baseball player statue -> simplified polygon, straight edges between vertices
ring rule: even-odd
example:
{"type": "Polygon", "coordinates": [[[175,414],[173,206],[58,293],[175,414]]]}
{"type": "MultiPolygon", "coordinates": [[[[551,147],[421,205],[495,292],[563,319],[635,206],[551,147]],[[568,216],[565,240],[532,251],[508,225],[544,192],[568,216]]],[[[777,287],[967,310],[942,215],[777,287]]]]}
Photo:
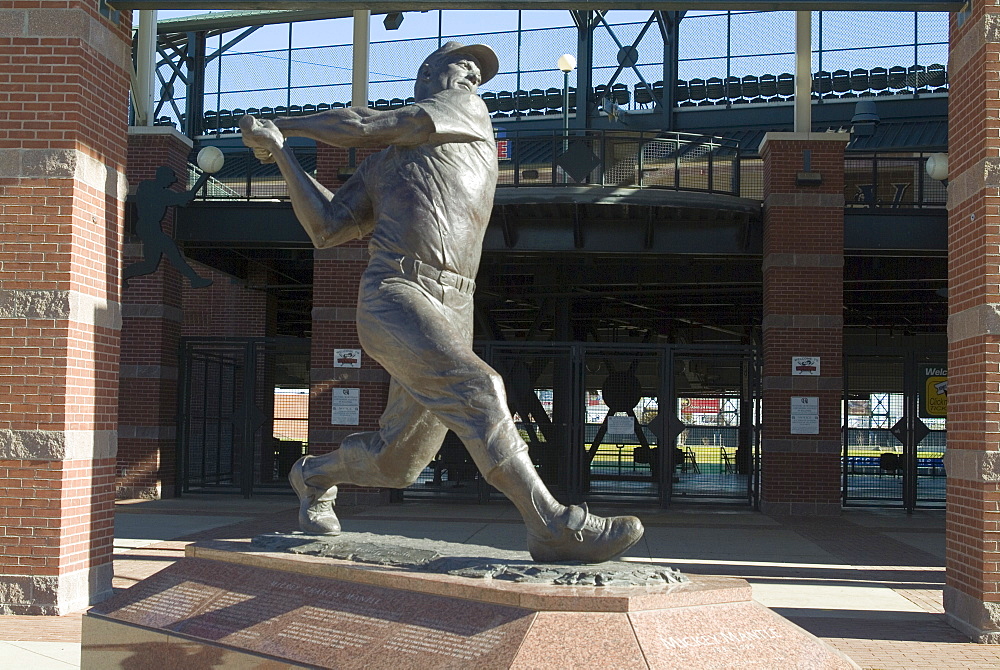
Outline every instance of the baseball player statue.
{"type": "Polygon", "coordinates": [[[487,109],[475,91],[498,72],[497,56],[489,47],[448,42],[429,55],[418,69],[414,104],[391,110],[352,107],[272,121],[242,118],[243,140],[261,160],[276,162],[287,182],[294,211],[317,248],[331,247],[370,234],[370,261],[362,277],[357,308],[357,326],[362,348],[391,374],[388,401],[377,431],[348,435],[338,449],[320,456],[303,456],[288,477],[301,502],[299,520],[302,532],[335,535],[342,529],[333,509],[338,484],[401,488],[411,485],[436,455],[449,428],[462,440],[485,479],[512,500],[526,522],[528,550],[535,561],[600,563],[620,555],[643,536],[641,521],[631,516],[604,518],[589,513],[586,504],[566,507],[555,500],[537,474],[508,409],[502,377],[473,352],[473,291],[485,232],[490,219],[498,169],[494,136],[487,109]],[[389,147],[367,158],[334,194],[302,170],[283,138],[296,135],[340,147],[389,147]]]}

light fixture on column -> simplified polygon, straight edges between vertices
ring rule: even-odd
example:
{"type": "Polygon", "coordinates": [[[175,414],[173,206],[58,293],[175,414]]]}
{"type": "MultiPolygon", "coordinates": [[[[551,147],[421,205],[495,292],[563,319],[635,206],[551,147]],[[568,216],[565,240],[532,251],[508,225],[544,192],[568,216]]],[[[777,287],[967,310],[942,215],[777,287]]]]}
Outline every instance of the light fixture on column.
{"type": "Polygon", "coordinates": [[[403,12],[391,12],[386,14],[383,23],[386,30],[398,30],[403,20],[403,12]]]}
{"type": "Polygon", "coordinates": [[[937,153],[929,156],[926,161],[925,168],[926,174],[933,179],[939,180],[947,184],[948,174],[948,153],[937,153]]]}
{"type": "MultiPolygon", "coordinates": [[[[563,54],[557,60],[557,68],[563,72],[563,108],[562,112],[563,118],[563,135],[562,150],[564,155],[568,149],[569,123],[569,95],[568,88],[569,74],[576,68],[577,62],[576,58],[570,54],[563,54]]],[[[566,179],[565,173],[563,175],[563,183],[566,179]]]]}
{"type": "Polygon", "coordinates": [[[563,89],[563,125],[564,135],[568,135],[569,98],[568,89],[568,82],[569,74],[576,68],[577,62],[575,57],[570,54],[563,54],[557,59],[557,68],[562,71],[564,76],[563,89]]]}

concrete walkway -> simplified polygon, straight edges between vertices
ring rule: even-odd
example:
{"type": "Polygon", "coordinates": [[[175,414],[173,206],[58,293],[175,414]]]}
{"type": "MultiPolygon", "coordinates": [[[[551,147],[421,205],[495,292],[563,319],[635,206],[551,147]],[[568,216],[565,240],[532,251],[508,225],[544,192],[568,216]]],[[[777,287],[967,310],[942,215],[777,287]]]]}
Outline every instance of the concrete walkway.
{"type": "MultiPolygon", "coordinates": [[[[849,510],[835,518],[774,518],[746,510],[723,507],[686,507],[630,509],[646,523],[646,537],[625,556],[626,560],[670,565],[689,573],[744,577],[752,583],[755,599],[839,648],[864,668],[883,670],[903,668],[970,669],[1000,668],[1000,646],[974,645],[944,622],[941,594],[944,577],[944,511],[924,511],[910,515],[894,510],[849,510]]],[[[120,502],[116,508],[115,587],[124,589],[181,557],[187,542],[202,538],[234,538],[295,527],[295,504],[289,496],[259,497],[248,501],[238,497],[201,495],[169,500],[120,502]]],[[[345,531],[365,531],[487,545],[507,549],[524,549],[524,530],[515,509],[508,504],[474,505],[409,502],[363,510],[341,510],[345,531]]],[[[80,614],[61,617],[0,617],[0,668],[43,670],[79,667],[80,614]]],[[[623,508],[597,509],[598,513],[622,513],[623,508]]]]}

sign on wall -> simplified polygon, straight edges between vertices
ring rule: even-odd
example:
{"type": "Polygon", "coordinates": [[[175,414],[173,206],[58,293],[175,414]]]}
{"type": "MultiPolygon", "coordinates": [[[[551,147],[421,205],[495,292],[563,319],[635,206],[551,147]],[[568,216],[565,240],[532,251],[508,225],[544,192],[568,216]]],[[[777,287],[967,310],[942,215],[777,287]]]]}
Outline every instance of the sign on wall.
{"type": "Polygon", "coordinates": [[[334,367],[341,368],[361,368],[361,349],[334,349],[334,367]]]}
{"type": "Polygon", "coordinates": [[[331,424],[336,425],[359,425],[360,388],[334,388],[332,391],[332,409],[331,424]]]}
{"type": "Polygon", "coordinates": [[[816,356],[797,356],[792,358],[792,370],[791,374],[797,376],[820,376],[820,357],[816,356]]]}
{"type": "Polygon", "coordinates": [[[920,402],[918,408],[918,416],[922,418],[942,418],[947,416],[947,368],[943,366],[924,365],[920,366],[921,382],[920,402]]]}
{"type": "Polygon", "coordinates": [[[794,396],[791,399],[790,414],[790,434],[819,434],[819,430],[818,397],[812,397],[794,396]]]}

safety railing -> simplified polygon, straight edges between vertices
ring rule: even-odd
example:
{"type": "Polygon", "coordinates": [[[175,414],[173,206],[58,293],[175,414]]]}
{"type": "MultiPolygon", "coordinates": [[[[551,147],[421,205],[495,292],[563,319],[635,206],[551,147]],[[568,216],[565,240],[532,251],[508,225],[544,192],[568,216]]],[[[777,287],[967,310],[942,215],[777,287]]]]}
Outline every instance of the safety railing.
{"type": "MultiPolygon", "coordinates": [[[[618,131],[504,133],[496,139],[499,168],[497,187],[568,186],[603,186],[665,189],[738,195],[740,191],[740,150],[737,142],[717,137],[676,133],[649,133],[618,131]]],[[[220,147],[225,157],[224,167],[215,174],[198,198],[217,200],[287,199],[289,190],[275,164],[262,164],[244,147],[220,147]]],[[[304,169],[315,174],[317,150],[313,147],[297,147],[294,151],[304,169]]]]}
{"type": "MultiPolygon", "coordinates": [[[[642,133],[622,131],[572,131],[567,135],[557,132],[508,133],[497,138],[499,170],[497,188],[594,186],[677,190],[732,195],[758,200],[763,198],[763,162],[756,156],[743,157],[737,142],[717,137],[676,133],[642,133]]],[[[850,155],[845,159],[845,203],[847,208],[943,208],[946,203],[946,183],[926,175],[927,154],[886,154],[850,155]]],[[[223,168],[213,176],[197,198],[212,200],[287,200],[287,184],[274,164],[262,164],[244,147],[221,147],[226,159],[223,168]]],[[[316,147],[296,147],[293,151],[307,173],[316,174],[316,147]]],[[[194,185],[200,171],[192,167],[188,186],[194,185]]]]}
{"type": "Polygon", "coordinates": [[[667,189],[738,195],[740,190],[740,150],[737,141],[711,136],[677,133],[649,133],[618,131],[558,131],[547,133],[514,133],[498,138],[498,154],[500,169],[497,187],[554,186],[577,186],[581,185],[667,189]]]}
{"type": "Polygon", "coordinates": [[[930,177],[925,170],[929,154],[896,154],[882,153],[855,157],[849,155],[845,160],[845,203],[848,208],[942,208],[947,204],[947,182],[930,177]]]}

